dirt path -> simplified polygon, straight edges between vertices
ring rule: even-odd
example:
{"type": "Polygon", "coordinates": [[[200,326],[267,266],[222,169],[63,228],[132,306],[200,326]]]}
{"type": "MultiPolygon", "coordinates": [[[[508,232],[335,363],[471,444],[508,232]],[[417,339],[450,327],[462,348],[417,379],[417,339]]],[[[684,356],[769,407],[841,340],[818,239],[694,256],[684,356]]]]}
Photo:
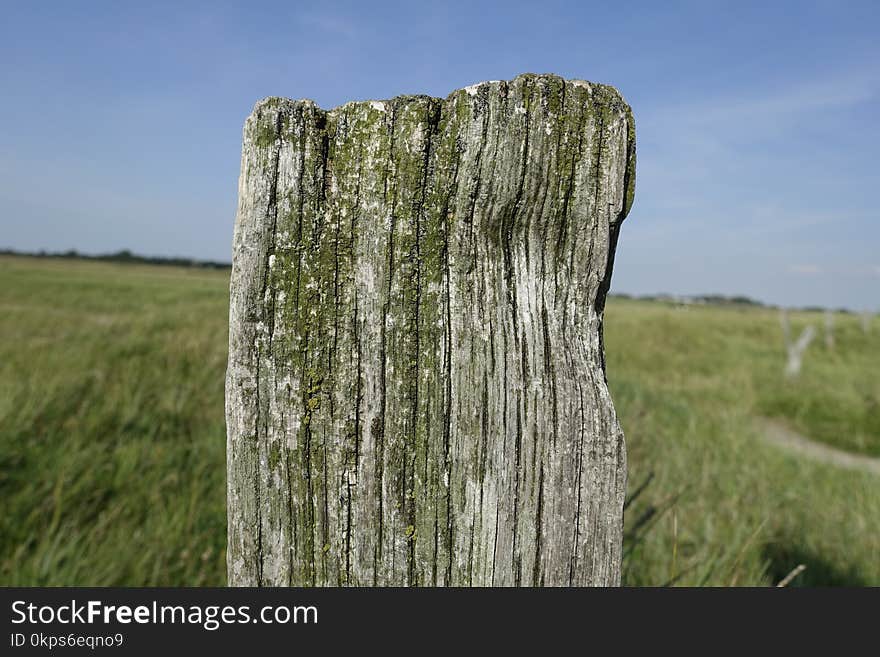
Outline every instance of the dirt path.
{"type": "Polygon", "coordinates": [[[759,424],[763,435],[768,442],[811,459],[825,463],[847,468],[865,471],[880,475],[880,458],[850,453],[812,440],[798,433],[779,421],[766,418],[759,418],[759,424]]]}

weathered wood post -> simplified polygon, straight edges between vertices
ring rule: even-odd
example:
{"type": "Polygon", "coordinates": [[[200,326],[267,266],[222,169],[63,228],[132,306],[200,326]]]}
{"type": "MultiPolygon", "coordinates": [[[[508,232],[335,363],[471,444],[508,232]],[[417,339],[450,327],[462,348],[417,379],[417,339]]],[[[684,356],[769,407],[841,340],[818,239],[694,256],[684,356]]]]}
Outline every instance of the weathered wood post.
{"type": "Polygon", "coordinates": [[[808,346],[815,336],[815,327],[812,325],[807,325],[796,342],[787,344],[787,350],[788,358],[785,370],[785,373],[788,378],[794,378],[798,376],[801,371],[803,356],[808,346]]]}
{"type": "Polygon", "coordinates": [[[635,148],[632,112],[614,88],[547,75],[523,75],[509,82],[487,82],[454,92],[445,99],[406,95],[389,101],[353,102],[327,112],[308,100],[267,99],[258,103],[245,125],[231,283],[230,346],[226,393],[228,436],[228,573],[230,585],[618,585],[626,472],[624,441],[606,384],[602,335],[603,312],[619,229],[633,200],[635,148]]]}
{"type": "Polygon", "coordinates": [[[834,312],[828,308],[825,312],[825,344],[827,349],[833,350],[835,346],[834,331],[834,312]]]}

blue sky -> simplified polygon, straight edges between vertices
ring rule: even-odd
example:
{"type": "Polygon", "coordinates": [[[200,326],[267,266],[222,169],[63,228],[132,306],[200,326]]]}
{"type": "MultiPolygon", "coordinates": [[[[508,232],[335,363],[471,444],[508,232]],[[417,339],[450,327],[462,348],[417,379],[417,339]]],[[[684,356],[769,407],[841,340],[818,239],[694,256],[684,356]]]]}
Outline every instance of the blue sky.
{"type": "Polygon", "coordinates": [[[612,289],[630,293],[743,293],[772,303],[880,308],[880,168],[876,162],[880,147],[880,3],[810,2],[568,2],[405,2],[301,3],[289,1],[276,3],[88,3],[4,2],[0,45],[0,247],[105,252],[127,248],[140,253],[229,260],[235,209],[242,123],[257,100],[268,95],[311,98],[328,108],[352,99],[385,98],[404,93],[448,94],[451,90],[486,79],[507,79],[523,72],[546,72],[614,84],[633,106],[637,123],[638,161],[636,201],[621,237],[612,289]]]}

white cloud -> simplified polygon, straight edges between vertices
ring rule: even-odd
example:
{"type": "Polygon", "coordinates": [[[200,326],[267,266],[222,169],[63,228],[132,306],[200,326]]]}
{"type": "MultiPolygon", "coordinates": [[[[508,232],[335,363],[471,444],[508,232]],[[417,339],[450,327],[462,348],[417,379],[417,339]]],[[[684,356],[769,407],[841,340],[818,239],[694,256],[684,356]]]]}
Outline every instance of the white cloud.
{"type": "Polygon", "coordinates": [[[789,272],[796,274],[803,275],[811,275],[818,274],[822,273],[822,269],[816,265],[810,264],[799,264],[795,265],[791,265],[789,268],[789,272]]]}
{"type": "Polygon", "coordinates": [[[299,17],[300,23],[309,28],[322,31],[338,37],[353,38],[359,35],[359,31],[355,23],[342,16],[326,14],[307,14],[299,17]]]}
{"type": "Polygon", "coordinates": [[[662,124],[673,122],[678,125],[692,127],[698,126],[739,125],[752,130],[756,123],[773,121],[775,130],[780,126],[774,122],[797,114],[849,107],[876,97],[880,88],[880,77],[874,70],[805,81],[765,94],[743,94],[731,97],[708,99],[702,102],[690,103],[684,106],[667,107],[642,119],[649,122],[658,121],[662,124]]]}

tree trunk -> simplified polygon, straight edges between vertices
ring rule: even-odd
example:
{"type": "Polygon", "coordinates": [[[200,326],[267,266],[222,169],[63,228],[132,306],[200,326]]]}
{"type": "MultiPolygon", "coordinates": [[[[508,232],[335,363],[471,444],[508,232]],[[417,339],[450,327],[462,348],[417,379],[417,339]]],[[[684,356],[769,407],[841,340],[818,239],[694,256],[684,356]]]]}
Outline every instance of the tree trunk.
{"type": "Polygon", "coordinates": [[[523,75],[509,82],[487,82],[454,92],[445,99],[408,95],[388,101],[352,102],[327,112],[310,102],[270,98],[258,103],[245,125],[231,286],[230,347],[226,394],[228,433],[228,572],[230,585],[618,585],[620,578],[622,519],[626,474],[624,441],[606,384],[602,338],[603,311],[619,228],[632,203],[634,183],[634,127],[630,109],[612,87],[544,75],[523,75]]]}

